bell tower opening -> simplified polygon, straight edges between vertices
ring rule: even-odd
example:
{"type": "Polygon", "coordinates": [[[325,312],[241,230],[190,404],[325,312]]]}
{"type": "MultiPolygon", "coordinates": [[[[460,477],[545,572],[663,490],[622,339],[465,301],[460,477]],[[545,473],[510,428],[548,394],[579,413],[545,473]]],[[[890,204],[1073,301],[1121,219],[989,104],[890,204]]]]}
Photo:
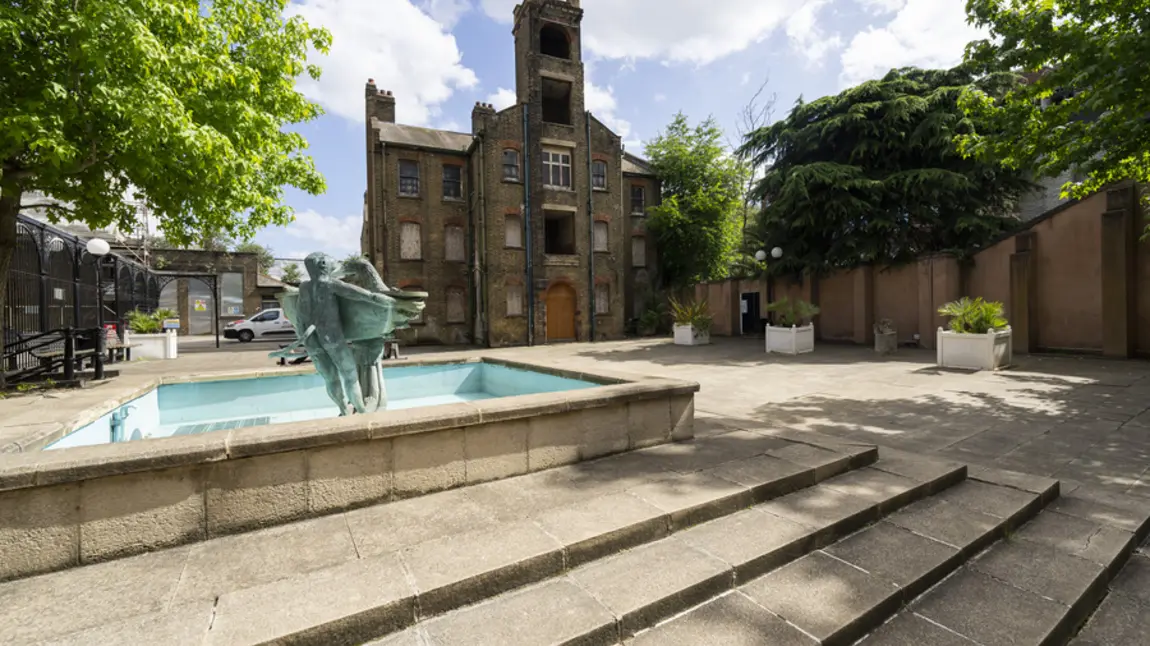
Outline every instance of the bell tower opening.
{"type": "Polygon", "coordinates": [[[540,53],[549,56],[566,60],[570,60],[571,56],[571,46],[570,41],[566,32],[562,27],[552,24],[545,24],[540,31],[540,53]]]}
{"type": "Polygon", "coordinates": [[[572,112],[571,105],[572,83],[544,77],[541,81],[542,103],[542,119],[546,122],[567,125],[572,125],[572,112]]]}

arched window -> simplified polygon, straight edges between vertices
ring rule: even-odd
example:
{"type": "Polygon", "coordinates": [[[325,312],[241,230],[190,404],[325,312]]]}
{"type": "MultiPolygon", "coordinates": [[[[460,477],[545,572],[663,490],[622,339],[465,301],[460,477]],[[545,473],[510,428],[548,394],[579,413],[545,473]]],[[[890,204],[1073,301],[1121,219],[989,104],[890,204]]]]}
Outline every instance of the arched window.
{"type": "Polygon", "coordinates": [[[571,45],[566,30],[557,25],[547,24],[540,29],[540,53],[549,56],[565,59],[570,59],[571,45]]]}

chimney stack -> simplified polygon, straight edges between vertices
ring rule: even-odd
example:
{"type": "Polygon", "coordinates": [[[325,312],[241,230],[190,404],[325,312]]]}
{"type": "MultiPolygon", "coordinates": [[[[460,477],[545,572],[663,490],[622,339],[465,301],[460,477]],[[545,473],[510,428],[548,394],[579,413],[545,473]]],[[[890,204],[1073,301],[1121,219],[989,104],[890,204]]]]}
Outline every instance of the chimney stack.
{"type": "Polygon", "coordinates": [[[477,102],[474,107],[472,113],[472,134],[478,134],[484,130],[488,117],[494,116],[496,112],[493,105],[488,103],[477,102]]]}
{"type": "Polygon", "coordinates": [[[367,116],[370,123],[371,116],[383,122],[396,123],[395,99],[391,91],[377,89],[374,79],[368,79],[365,88],[365,96],[367,107],[367,116]]]}

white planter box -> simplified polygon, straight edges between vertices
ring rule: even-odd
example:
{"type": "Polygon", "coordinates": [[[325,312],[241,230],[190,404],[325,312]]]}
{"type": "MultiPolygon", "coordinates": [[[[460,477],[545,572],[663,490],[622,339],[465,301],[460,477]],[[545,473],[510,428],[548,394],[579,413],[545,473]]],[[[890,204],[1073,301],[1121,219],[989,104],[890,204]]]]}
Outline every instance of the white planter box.
{"type": "Polygon", "coordinates": [[[961,334],[939,328],[937,334],[937,363],[939,367],[979,370],[994,370],[1010,366],[1012,362],[1012,329],[1008,326],[1003,330],[990,331],[986,334],[961,334]]]}
{"type": "Polygon", "coordinates": [[[710,344],[710,336],[709,331],[699,331],[689,325],[679,325],[675,324],[673,329],[674,333],[674,344],[691,346],[696,345],[705,345],[710,344]]]}
{"type": "Polygon", "coordinates": [[[176,359],[178,355],[178,338],[175,330],[170,330],[164,333],[156,334],[131,334],[130,339],[126,338],[126,342],[137,345],[133,350],[133,358],[150,359],[176,359]]]}
{"type": "Polygon", "coordinates": [[[886,333],[875,333],[875,352],[881,355],[887,355],[895,353],[898,347],[897,336],[897,332],[890,332],[886,333]]]}
{"type": "Polygon", "coordinates": [[[767,326],[765,334],[765,349],[767,353],[779,353],[792,355],[813,352],[814,348],[814,327],[812,323],[804,326],[785,327],[767,326]]]}

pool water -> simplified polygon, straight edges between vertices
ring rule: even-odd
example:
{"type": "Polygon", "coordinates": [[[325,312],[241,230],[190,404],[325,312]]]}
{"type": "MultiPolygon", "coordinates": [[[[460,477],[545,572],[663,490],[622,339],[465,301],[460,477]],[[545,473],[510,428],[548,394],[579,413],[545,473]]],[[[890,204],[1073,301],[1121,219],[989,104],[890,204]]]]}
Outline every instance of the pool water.
{"type": "MultiPolygon", "coordinates": [[[[222,381],[210,381],[163,385],[116,409],[47,446],[48,450],[151,438],[219,431],[243,427],[337,417],[340,412],[327,396],[322,378],[316,373],[222,381]]],[[[512,396],[591,388],[600,384],[490,363],[479,362],[463,364],[388,367],[383,370],[389,411],[512,396]]]]}

